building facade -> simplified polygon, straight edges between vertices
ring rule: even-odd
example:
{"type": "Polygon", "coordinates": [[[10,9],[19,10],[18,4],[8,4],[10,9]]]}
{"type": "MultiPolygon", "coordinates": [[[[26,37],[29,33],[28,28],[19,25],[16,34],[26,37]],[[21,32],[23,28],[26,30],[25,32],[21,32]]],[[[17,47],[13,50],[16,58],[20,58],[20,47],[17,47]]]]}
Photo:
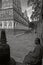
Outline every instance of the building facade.
{"type": "MultiPolygon", "coordinates": [[[[14,16],[16,12],[14,11],[16,10],[21,13],[22,13],[21,10],[21,4],[20,0],[0,0],[0,26],[1,24],[3,29],[3,27],[6,28],[7,26],[7,29],[9,25],[12,25],[11,29],[12,28],[14,28],[14,24],[15,20],[14,21],[14,16]]],[[[9,26],[9,28],[10,28],[10,27],[9,26]]]]}

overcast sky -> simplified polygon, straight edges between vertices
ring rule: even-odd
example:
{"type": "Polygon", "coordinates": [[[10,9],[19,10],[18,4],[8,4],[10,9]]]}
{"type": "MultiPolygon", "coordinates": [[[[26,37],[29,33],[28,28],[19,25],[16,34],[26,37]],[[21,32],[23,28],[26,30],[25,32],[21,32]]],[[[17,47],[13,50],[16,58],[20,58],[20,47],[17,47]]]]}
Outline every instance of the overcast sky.
{"type": "Polygon", "coordinates": [[[24,11],[27,7],[27,1],[29,0],[21,0],[22,11],[24,11]]]}
{"type": "Polygon", "coordinates": [[[23,13],[26,9],[27,11],[27,15],[30,17],[32,13],[32,7],[28,7],[27,5],[27,1],[29,0],[21,0],[21,4],[22,10],[23,13]]]}

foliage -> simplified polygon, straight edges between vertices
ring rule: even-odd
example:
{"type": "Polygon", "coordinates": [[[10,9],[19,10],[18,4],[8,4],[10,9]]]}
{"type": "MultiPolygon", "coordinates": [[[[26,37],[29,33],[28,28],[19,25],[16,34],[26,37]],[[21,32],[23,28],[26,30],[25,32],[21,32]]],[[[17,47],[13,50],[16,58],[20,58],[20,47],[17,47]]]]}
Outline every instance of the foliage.
{"type": "Polygon", "coordinates": [[[41,17],[41,10],[42,4],[42,0],[28,0],[27,4],[28,6],[32,6],[32,8],[34,11],[32,13],[31,18],[33,21],[37,20],[35,21],[39,21],[39,20],[41,17]],[[30,4],[31,3],[33,4],[30,4]]]}
{"type": "Polygon", "coordinates": [[[29,28],[30,28],[34,29],[35,27],[35,26],[34,22],[30,22],[29,24],[29,28]]]}

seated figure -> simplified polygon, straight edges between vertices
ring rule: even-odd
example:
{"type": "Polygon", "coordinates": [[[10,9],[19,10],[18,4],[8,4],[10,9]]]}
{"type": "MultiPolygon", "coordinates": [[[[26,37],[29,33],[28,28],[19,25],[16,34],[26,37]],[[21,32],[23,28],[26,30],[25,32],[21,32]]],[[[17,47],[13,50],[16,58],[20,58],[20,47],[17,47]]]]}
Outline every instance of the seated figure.
{"type": "Polygon", "coordinates": [[[28,64],[33,65],[42,65],[42,57],[43,53],[42,55],[43,49],[43,48],[40,43],[40,39],[38,38],[36,38],[35,41],[36,46],[33,52],[29,52],[25,57],[23,63],[26,65],[30,65],[28,64]]]}

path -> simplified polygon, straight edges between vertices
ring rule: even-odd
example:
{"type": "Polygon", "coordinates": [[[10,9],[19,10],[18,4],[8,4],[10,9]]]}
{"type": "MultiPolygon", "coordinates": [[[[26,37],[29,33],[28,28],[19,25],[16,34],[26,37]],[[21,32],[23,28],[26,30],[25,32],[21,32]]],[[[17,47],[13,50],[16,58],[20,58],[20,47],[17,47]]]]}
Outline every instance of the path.
{"type": "Polygon", "coordinates": [[[24,35],[19,36],[13,35],[15,34],[10,34],[6,33],[7,35],[7,39],[9,46],[10,44],[11,52],[11,56],[18,62],[22,62],[25,56],[29,51],[34,49],[34,41],[36,37],[36,35],[32,33],[33,34],[29,33],[25,33],[24,35]]]}

